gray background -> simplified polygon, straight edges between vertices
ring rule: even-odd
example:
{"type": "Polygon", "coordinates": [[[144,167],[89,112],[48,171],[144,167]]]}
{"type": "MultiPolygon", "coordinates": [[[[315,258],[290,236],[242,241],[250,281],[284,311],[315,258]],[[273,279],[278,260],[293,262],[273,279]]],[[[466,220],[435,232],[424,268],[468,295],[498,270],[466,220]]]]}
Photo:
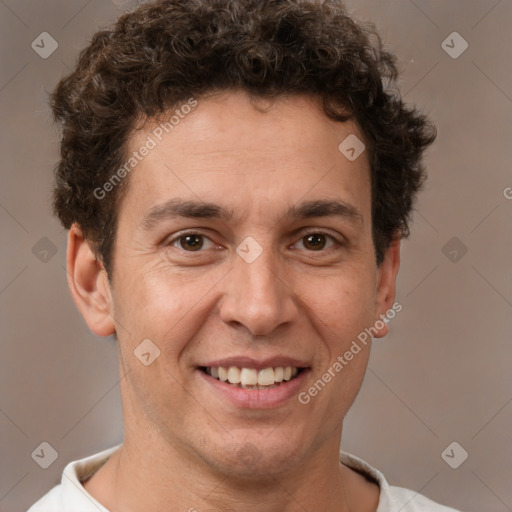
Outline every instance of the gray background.
{"type": "MultiPolygon", "coordinates": [[[[512,510],[512,381],[511,362],[512,274],[510,270],[512,242],[512,186],[511,161],[512,79],[510,71],[512,40],[512,0],[390,0],[351,0],[348,5],[356,15],[373,20],[402,63],[402,93],[432,117],[438,128],[439,138],[428,154],[429,183],[418,204],[410,240],[404,243],[397,298],[404,308],[392,322],[389,337],[375,342],[365,384],[345,423],[343,449],[359,455],[381,470],[392,484],[413,488],[435,500],[469,512],[503,512],[512,510]],[[458,469],[451,469],[440,455],[455,440],[470,454],[458,469]],[[470,46],[456,60],[443,49],[442,42],[456,30],[470,46]]],[[[33,2],[25,0],[0,0],[0,27],[2,31],[0,93],[2,184],[0,191],[1,258],[0,279],[1,334],[0,381],[0,511],[23,511],[57,482],[66,463],[114,445],[122,440],[122,421],[114,340],[92,336],[72,303],[65,281],[66,233],[51,216],[49,207],[53,167],[57,159],[57,135],[47,107],[47,94],[74,63],[78,53],[97,28],[111,22],[123,9],[135,5],[127,1],[76,0],[33,2]],[[45,440],[58,452],[58,457],[48,469],[42,469],[30,455],[45,440]],[[49,32],[60,46],[45,60],[30,47],[42,32],[49,32]]],[[[461,39],[447,39],[451,53],[461,50],[461,39]]],[[[459,461],[462,451],[456,446],[451,461],[459,461]]]]}

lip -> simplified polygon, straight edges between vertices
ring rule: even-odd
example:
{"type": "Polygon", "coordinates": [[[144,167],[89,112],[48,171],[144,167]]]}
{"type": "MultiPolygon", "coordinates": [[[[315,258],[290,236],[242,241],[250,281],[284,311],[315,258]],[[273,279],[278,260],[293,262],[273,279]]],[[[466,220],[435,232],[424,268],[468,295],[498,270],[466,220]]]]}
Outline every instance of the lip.
{"type": "MultiPolygon", "coordinates": [[[[246,389],[233,386],[212,377],[198,368],[197,372],[202,380],[214,394],[220,397],[221,401],[227,400],[236,407],[248,409],[268,409],[280,407],[288,403],[292,397],[296,396],[303,384],[309,372],[308,367],[300,372],[296,377],[289,381],[284,381],[279,385],[271,389],[246,389]]],[[[288,364],[285,366],[297,366],[292,364],[288,364]]],[[[233,364],[230,366],[237,366],[237,364],[233,364]]]]}
{"type": "Polygon", "coordinates": [[[287,357],[281,356],[270,357],[258,360],[250,357],[242,356],[236,356],[234,357],[226,358],[207,362],[203,364],[197,365],[200,367],[225,367],[227,368],[233,366],[240,368],[249,368],[259,370],[271,367],[275,368],[278,367],[285,367],[289,366],[306,369],[310,366],[303,361],[287,357]]]}

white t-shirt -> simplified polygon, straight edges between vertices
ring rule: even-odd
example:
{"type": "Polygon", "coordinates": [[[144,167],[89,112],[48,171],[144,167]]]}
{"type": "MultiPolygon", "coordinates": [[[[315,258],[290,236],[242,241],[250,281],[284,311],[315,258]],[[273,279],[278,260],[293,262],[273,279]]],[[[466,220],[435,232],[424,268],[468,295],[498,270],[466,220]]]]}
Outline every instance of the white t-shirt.
{"type": "MultiPolygon", "coordinates": [[[[57,485],[31,507],[27,512],[110,512],[86,491],[81,484],[95,473],[121,445],[117,446],[88,457],[70,463],[64,468],[61,484],[57,485]]],[[[459,512],[454,509],[440,505],[413,491],[398,487],[390,486],[381,472],[371,466],[360,458],[345,452],[340,452],[340,459],[342,463],[376,482],[380,488],[380,496],[377,512],[459,512]]]]}

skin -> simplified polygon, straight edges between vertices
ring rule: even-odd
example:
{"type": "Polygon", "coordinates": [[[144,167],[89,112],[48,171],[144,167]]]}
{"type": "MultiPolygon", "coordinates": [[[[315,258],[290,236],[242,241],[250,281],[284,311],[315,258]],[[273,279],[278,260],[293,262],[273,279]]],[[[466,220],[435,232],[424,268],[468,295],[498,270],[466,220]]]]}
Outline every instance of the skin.
{"type": "MultiPolygon", "coordinates": [[[[376,265],[372,235],[369,167],[365,152],[352,163],[339,152],[338,145],[351,133],[365,140],[354,122],[338,123],[327,118],[313,97],[293,96],[268,103],[251,100],[246,93],[230,91],[203,99],[131,172],[128,190],[120,205],[111,284],[77,225],[70,229],[67,260],[71,293],[91,331],[103,337],[117,332],[125,432],[123,445],[83,487],[112,512],[177,510],[278,512],[313,511],[376,511],[380,488],[338,461],[343,419],[359,391],[368,362],[369,348],[363,349],[305,406],[294,396],[283,405],[268,409],[247,409],[226,401],[198,372],[199,363],[237,355],[260,358],[282,355],[304,360],[311,367],[299,391],[306,391],[350,346],[357,335],[393,306],[399,261],[399,241],[392,242],[380,267],[376,265]],[[233,211],[230,219],[173,217],[162,221],[149,231],[140,228],[142,219],[155,206],[171,199],[212,202],[233,211]],[[362,214],[359,222],[333,215],[302,219],[286,217],[287,208],[309,200],[337,199],[351,204],[362,214]],[[160,356],[149,366],[142,365],[132,352],[147,337],[160,348],[160,356]],[[235,249],[249,235],[262,247],[262,254],[252,263],[245,262],[235,249]],[[178,237],[183,229],[205,235],[201,251],[184,250],[178,237]],[[321,249],[308,243],[306,228],[328,235],[321,249]],[[254,461],[240,456],[250,443],[254,461]],[[328,236],[336,237],[345,244],[339,245],[328,236]]],[[[137,150],[157,125],[154,120],[132,135],[128,150],[137,150]]],[[[387,324],[375,336],[387,335],[387,324]]]]}

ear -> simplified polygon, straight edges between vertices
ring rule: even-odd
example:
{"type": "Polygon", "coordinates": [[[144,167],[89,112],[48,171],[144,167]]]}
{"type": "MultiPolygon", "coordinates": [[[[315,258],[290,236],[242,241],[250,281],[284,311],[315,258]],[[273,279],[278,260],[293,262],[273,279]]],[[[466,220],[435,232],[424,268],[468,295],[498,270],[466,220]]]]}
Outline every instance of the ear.
{"type": "Polygon", "coordinates": [[[110,286],[107,274],[102,263],[98,261],[88,242],[84,238],[82,230],[74,223],[68,234],[67,259],[67,279],[70,290],[75,303],[91,331],[98,336],[108,336],[115,333],[115,324],[112,316],[113,304],[110,286]]]}
{"type": "Polygon", "coordinates": [[[377,278],[376,301],[375,305],[376,317],[374,320],[374,328],[377,332],[374,336],[377,338],[381,338],[387,335],[389,331],[387,321],[384,321],[385,315],[388,310],[392,308],[395,300],[396,288],[396,280],[400,263],[400,238],[396,237],[392,242],[386,251],[384,259],[377,270],[377,278]],[[383,326],[379,329],[375,324],[383,326]]]}

